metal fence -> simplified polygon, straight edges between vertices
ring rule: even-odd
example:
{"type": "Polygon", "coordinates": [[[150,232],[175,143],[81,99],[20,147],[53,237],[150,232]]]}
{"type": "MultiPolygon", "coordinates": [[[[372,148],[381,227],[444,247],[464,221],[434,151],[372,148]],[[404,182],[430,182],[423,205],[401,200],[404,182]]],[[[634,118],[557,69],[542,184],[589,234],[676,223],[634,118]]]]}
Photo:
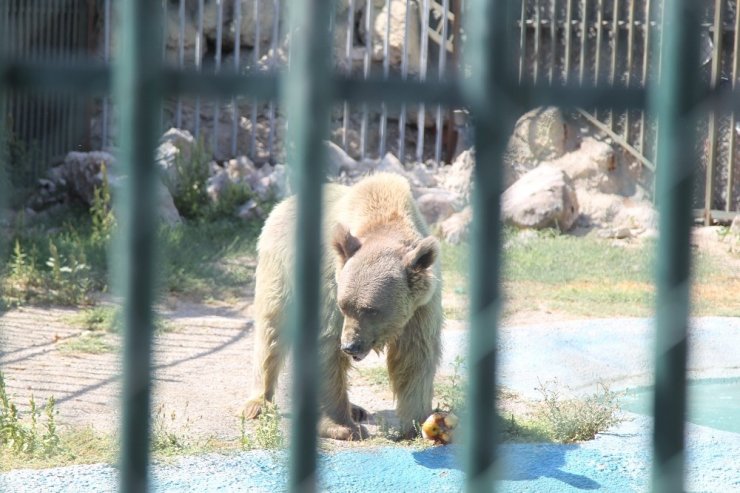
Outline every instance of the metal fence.
{"type": "MultiPolygon", "coordinates": [[[[316,381],[319,308],[318,304],[323,146],[332,103],[371,104],[425,104],[470,108],[475,124],[476,157],[470,300],[469,413],[465,424],[466,490],[492,491],[496,472],[495,393],[501,235],[499,216],[502,184],[502,156],[513,122],[523,109],[545,104],[605,109],[612,107],[642,109],[649,105],[660,121],[657,136],[658,203],[661,210],[657,282],[655,373],[653,491],[683,491],[685,391],[689,294],[690,227],[692,219],[691,192],[696,160],[695,133],[700,103],[739,109],[740,100],[734,92],[701,91],[695,63],[699,55],[700,12],[695,0],[677,0],[665,3],[660,60],[660,81],[646,89],[638,87],[582,86],[572,81],[548,86],[519,81],[516,53],[519,38],[515,23],[520,11],[516,2],[467,0],[464,61],[470,72],[463,78],[420,82],[393,76],[387,79],[349,75],[330,68],[329,2],[319,0],[291,2],[293,44],[289,73],[235,73],[172,69],[162,65],[161,52],[150,48],[161,44],[161,6],[148,0],[121,1],[120,53],[112,70],[104,65],[72,61],[56,65],[18,58],[3,45],[0,54],[0,97],[16,90],[106,95],[112,85],[119,107],[120,161],[129,177],[123,186],[115,284],[124,297],[123,424],[120,476],[122,491],[146,491],[148,483],[154,242],[155,223],[152,214],[156,168],[152,159],[159,129],[159,109],[165,97],[251,98],[276,102],[279,94],[290,112],[291,165],[295,170],[300,213],[296,224],[302,243],[296,263],[296,301],[290,324],[294,344],[301,348],[295,359],[290,489],[295,492],[316,490],[316,381]]],[[[0,179],[0,184],[7,192],[7,179],[0,179]]]]}
{"type": "MultiPolygon", "coordinates": [[[[518,80],[523,83],[572,84],[585,87],[604,86],[626,88],[637,88],[656,81],[658,74],[659,54],[655,48],[663,35],[663,2],[652,0],[522,0],[519,9],[518,80]]],[[[730,220],[740,209],[740,154],[737,143],[739,128],[732,112],[724,109],[709,111],[700,122],[698,139],[700,171],[694,193],[696,214],[708,224],[713,220],[730,220]]],[[[713,89],[726,86],[734,89],[738,79],[738,53],[740,46],[740,2],[733,0],[698,1],[697,13],[700,27],[700,54],[693,67],[696,76],[713,89]]],[[[657,156],[656,135],[658,122],[643,110],[593,109],[579,103],[578,116],[614,142],[627,160],[639,162],[650,174],[654,173],[657,156]]]]}

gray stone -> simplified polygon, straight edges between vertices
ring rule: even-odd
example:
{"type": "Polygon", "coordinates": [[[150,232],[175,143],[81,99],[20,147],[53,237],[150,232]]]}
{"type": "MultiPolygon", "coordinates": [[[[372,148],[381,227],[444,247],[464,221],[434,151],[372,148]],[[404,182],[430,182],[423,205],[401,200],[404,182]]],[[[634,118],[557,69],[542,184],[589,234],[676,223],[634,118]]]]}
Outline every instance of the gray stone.
{"type": "Polygon", "coordinates": [[[435,224],[448,218],[456,212],[460,211],[463,205],[462,199],[459,195],[449,191],[440,189],[434,189],[431,191],[423,194],[416,200],[418,208],[428,224],[435,224]]]}
{"type": "Polygon", "coordinates": [[[444,173],[443,177],[440,181],[443,187],[462,196],[466,202],[470,202],[470,197],[472,193],[474,179],[475,151],[471,148],[461,153],[449,168],[444,168],[444,173]]]}
{"type": "Polygon", "coordinates": [[[221,198],[225,190],[231,182],[228,173],[222,168],[221,171],[214,174],[207,179],[206,187],[207,193],[212,202],[217,203],[221,198]]]}
{"type": "Polygon", "coordinates": [[[259,205],[254,199],[250,199],[250,200],[238,208],[235,215],[241,219],[248,221],[261,218],[264,215],[262,210],[259,205]]]}
{"type": "Polygon", "coordinates": [[[527,173],[504,192],[502,199],[502,215],[505,222],[520,228],[529,228],[540,229],[554,227],[566,232],[572,227],[578,217],[579,212],[578,201],[571,180],[563,171],[548,165],[542,165],[527,173]]]}
{"type": "Polygon", "coordinates": [[[584,139],[579,148],[555,160],[549,161],[550,164],[566,172],[571,178],[576,186],[608,193],[616,193],[626,188],[619,181],[621,174],[617,173],[616,157],[613,149],[609,144],[589,137],[584,139]]]}
{"type": "Polygon", "coordinates": [[[469,238],[470,226],[472,222],[472,208],[467,205],[463,210],[452,215],[439,224],[439,232],[446,242],[452,244],[459,244],[465,242],[469,238]]]}
{"type": "Polygon", "coordinates": [[[540,107],[528,112],[519,119],[515,125],[513,133],[508,143],[504,158],[505,164],[505,187],[510,186],[524,174],[534,168],[542,161],[554,160],[562,156],[566,151],[569,138],[569,129],[560,110],[554,107],[540,107]]]}
{"type": "Polygon", "coordinates": [[[53,192],[58,192],[60,188],[66,189],[68,193],[80,199],[88,206],[93,202],[95,189],[101,187],[103,183],[101,165],[105,164],[109,174],[114,170],[116,158],[107,152],[99,151],[91,152],[71,152],[67,154],[63,164],[50,173],[55,184],[48,183],[48,186],[54,188],[53,192]]]}
{"type": "Polygon", "coordinates": [[[160,221],[167,225],[171,226],[182,223],[181,217],[175,205],[173,198],[168,188],[160,182],[158,182],[157,187],[158,215],[160,221]]]}
{"type": "MultiPolygon", "coordinates": [[[[409,16],[407,43],[407,57],[409,74],[419,73],[421,48],[420,43],[420,16],[418,4],[414,1],[410,2],[403,0],[390,0],[390,9],[391,19],[390,23],[388,55],[391,66],[401,68],[404,51],[404,33],[406,24],[407,4],[410,9],[409,16]]],[[[377,61],[383,61],[384,45],[388,21],[388,12],[385,8],[384,2],[380,2],[373,9],[373,59],[377,61]]]]}
{"type": "Polygon", "coordinates": [[[330,141],[325,141],[325,149],[327,161],[326,167],[327,175],[331,177],[335,177],[340,175],[343,172],[350,174],[356,171],[358,167],[358,163],[352,158],[338,145],[330,141]]]}

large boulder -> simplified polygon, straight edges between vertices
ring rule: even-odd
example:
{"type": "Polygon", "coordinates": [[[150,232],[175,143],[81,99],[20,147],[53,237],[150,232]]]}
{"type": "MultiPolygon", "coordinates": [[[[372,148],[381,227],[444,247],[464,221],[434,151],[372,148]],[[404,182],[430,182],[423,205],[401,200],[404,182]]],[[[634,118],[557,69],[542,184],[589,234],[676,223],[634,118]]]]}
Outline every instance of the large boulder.
{"type": "Polygon", "coordinates": [[[419,72],[421,47],[420,46],[420,14],[417,2],[404,0],[390,0],[390,29],[388,29],[388,12],[384,3],[380,3],[380,8],[374,8],[373,37],[373,59],[377,61],[383,61],[384,45],[387,29],[389,33],[388,44],[388,54],[390,65],[399,71],[401,67],[404,53],[404,39],[407,40],[406,50],[409,73],[414,74],[419,72]],[[408,36],[405,38],[405,27],[408,27],[408,36]]]}
{"type": "Polygon", "coordinates": [[[505,222],[520,228],[529,228],[540,229],[553,227],[565,232],[572,227],[579,215],[579,209],[577,197],[572,182],[565,172],[550,165],[542,165],[525,174],[502,194],[502,215],[505,222]]]}
{"type": "Polygon", "coordinates": [[[455,244],[459,244],[468,240],[470,232],[470,227],[473,215],[471,206],[467,206],[463,210],[452,215],[439,224],[439,233],[448,243],[455,244]]]}
{"type": "Polygon", "coordinates": [[[163,172],[166,185],[169,187],[171,192],[175,191],[179,185],[180,179],[178,168],[190,163],[193,158],[193,151],[196,144],[195,140],[189,131],[175,128],[169,128],[160,139],[160,143],[155,152],[155,159],[157,164],[163,172]]]}
{"type": "Polygon", "coordinates": [[[448,218],[455,213],[461,210],[463,203],[462,199],[459,195],[452,192],[440,189],[431,189],[419,196],[416,200],[419,209],[428,224],[435,224],[448,218]]]}
{"type": "MultiPolygon", "coordinates": [[[[107,152],[95,151],[91,152],[71,152],[67,154],[62,165],[53,168],[48,172],[47,179],[40,180],[40,187],[39,192],[41,196],[49,196],[63,194],[67,194],[69,198],[81,200],[85,205],[90,206],[93,202],[95,194],[95,189],[101,187],[103,182],[102,164],[106,166],[108,173],[112,172],[116,161],[115,157],[107,152]]],[[[31,206],[37,209],[43,209],[43,201],[34,200],[35,205],[31,206]]]]}
{"type": "Polygon", "coordinates": [[[576,187],[607,193],[619,193],[628,188],[621,182],[622,174],[618,172],[616,156],[611,144],[589,137],[583,140],[579,148],[562,156],[555,160],[549,161],[550,164],[566,172],[573,181],[576,187]]]}
{"type": "Polygon", "coordinates": [[[540,107],[526,113],[516,123],[504,156],[505,168],[505,186],[508,187],[523,175],[543,162],[559,158],[566,152],[571,133],[560,109],[553,107],[540,107]]]}
{"type": "Polygon", "coordinates": [[[466,202],[470,202],[470,198],[472,193],[474,177],[475,153],[474,148],[461,152],[449,168],[444,168],[444,173],[440,181],[443,187],[462,196],[466,202]]]}

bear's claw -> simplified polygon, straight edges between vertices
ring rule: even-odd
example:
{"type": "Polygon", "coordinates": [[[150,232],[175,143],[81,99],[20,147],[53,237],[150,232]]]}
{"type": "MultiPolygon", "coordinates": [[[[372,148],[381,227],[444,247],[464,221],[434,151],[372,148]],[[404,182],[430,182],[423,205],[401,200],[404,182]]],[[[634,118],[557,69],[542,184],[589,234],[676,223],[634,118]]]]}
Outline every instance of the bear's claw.
{"type": "Polygon", "coordinates": [[[257,418],[262,411],[265,402],[264,399],[258,398],[250,399],[246,404],[243,411],[243,414],[246,419],[253,419],[257,418]]]}

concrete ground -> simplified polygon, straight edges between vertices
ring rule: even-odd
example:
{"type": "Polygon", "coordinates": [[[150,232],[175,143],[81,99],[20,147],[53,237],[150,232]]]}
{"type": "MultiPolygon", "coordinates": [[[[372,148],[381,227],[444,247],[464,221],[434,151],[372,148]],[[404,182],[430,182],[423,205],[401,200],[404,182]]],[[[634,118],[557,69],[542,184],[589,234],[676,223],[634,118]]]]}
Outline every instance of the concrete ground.
{"type": "MultiPolygon", "coordinates": [[[[652,321],[644,319],[576,321],[503,328],[500,334],[501,364],[498,377],[504,386],[526,397],[536,398],[538,382],[556,379],[577,393],[593,391],[597,382],[608,382],[615,391],[650,384],[652,368],[652,321]]],[[[649,490],[652,418],[626,413],[626,421],[589,442],[571,445],[539,444],[505,444],[501,447],[498,492],[559,492],[589,490],[615,492],[640,492],[649,490]]],[[[434,492],[461,491],[464,479],[459,458],[460,447],[450,446],[419,450],[403,447],[363,448],[321,453],[319,479],[321,490],[343,492],[434,492]]],[[[216,455],[186,458],[153,467],[153,490],[170,492],[191,491],[230,491],[269,492],[285,490],[287,458],[283,453],[252,451],[227,457],[216,455]]],[[[687,425],[687,492],[740,492],[740,435],[701,426],[687,425]]],[[[740,318],[711,317],[693,320],[691,330],[690,378],[740,377],[740,318]]],[[[116,470],[110,466],[94,465],[36,471],[20,470],[0,475],[0,491],[115,491],[116,470]]],[[[443,365],[450,367],[457,355],[465,354],[465,331],[447,330],[443,365]]]]}

